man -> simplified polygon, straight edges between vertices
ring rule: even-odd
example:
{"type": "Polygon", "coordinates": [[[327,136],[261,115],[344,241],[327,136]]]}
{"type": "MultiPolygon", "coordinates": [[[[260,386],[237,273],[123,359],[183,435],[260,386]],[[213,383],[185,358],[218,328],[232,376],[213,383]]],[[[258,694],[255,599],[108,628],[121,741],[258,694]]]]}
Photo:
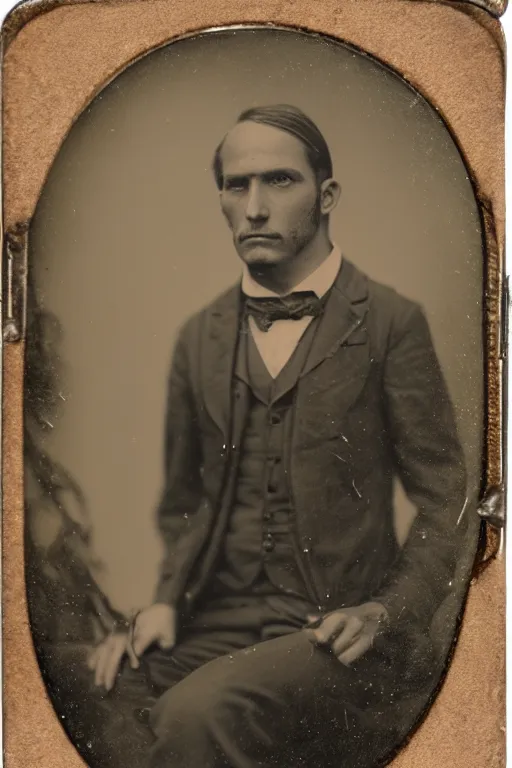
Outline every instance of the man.
{"type": "Polygon", "coordinates": [[[246,110],[218,147],[213,164],[222,209],[243,267],[242,281],[184,324],[176,344],[169,385],[165,462],[166,483],[158,515],[166,552],[155,603],[139,614],[129,634],[112,635],[91,656],[96,684],[111,690],[125,657],[141,680],[137,714],[154,735],[147,751],[150,767],[197,768],[320,765],[356,765],[357,739],[370,742],[376,712],[418,691],[435,662],[429,632],[433,616],[450,590],[460,529],[457,524],[465,496],[465,470],[450,401],[421,308],[390,289],[371,281],[343,256],[330,239],[329,218],[341,197],[327,145],[316,125],[297,108],[281,105],[246,110]],[[395,540],[392,482],[399,476],[418,513],[402,551],[395,540]]]}

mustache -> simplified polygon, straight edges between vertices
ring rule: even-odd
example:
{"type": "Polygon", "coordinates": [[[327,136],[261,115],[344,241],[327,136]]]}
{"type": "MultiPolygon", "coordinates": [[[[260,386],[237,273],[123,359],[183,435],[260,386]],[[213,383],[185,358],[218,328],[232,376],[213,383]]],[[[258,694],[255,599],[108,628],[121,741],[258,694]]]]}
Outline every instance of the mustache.
{"type": "Polygon", "coordinates": [[[238,237],[239,242],[243,242],[249,239],[254,238],[265,238],[270,240],[274,240],[281,239],[281,237],[278,233],[272,232],[251,231],[249,232],[241,233],[238,237]]]}

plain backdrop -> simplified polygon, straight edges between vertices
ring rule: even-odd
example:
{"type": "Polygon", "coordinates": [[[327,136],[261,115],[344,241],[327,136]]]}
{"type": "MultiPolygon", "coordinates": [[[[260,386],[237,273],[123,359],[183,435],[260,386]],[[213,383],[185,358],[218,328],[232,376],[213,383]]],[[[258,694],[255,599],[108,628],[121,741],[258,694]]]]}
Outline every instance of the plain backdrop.
{"type": "MultiPolygon", "coordinates": [[[[219,207],[210,165],[215,147],[241,111],[251,105],[286,101],[302,108],[318,123],[330,146],[343,196],[332,220],[332,235],[345,255],[375,279],[385,282],[424,306],[454,402],[474,488],[478,485],[482,435],[482,261],[480,225],[471,185],[459,153],[444,124],[424,100],[394,74],[353,49],[301,34],[259,30],[215,33],[175,43],[150,54],[123,72],[100,94],[74,125],[50,172],[35,214],[31,242],[31,260],[43,307],[57,314],[64,330],[60,352],[65,368],[59,385],[67,403],[47,442],[51,454],[68,468],[83,489],[93,523],[95,549],[106,565],[102,583],[115,605],[126,611],[145,604],[152,598],[161,550],[153,518],[163,478],[164,399],[170,357],[177,328],[185,318],[239,278],[240,266],[219,207]]],[[[397,526],[403,537],[412,512],[401,496],[397,503],[397,526]]]]}

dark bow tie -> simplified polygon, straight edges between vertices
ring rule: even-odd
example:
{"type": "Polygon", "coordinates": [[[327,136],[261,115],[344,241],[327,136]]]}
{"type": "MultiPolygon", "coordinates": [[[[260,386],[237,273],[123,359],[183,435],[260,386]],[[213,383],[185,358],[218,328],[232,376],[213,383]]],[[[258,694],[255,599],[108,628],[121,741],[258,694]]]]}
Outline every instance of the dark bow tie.
{"type": "Polygon", "coordinates": [[[267,332],[275,321],[286,319],[297,320],[306,316],[317,317],[321,315],[323,311],[326,297],[319,299],[313,291],[303,291],[293,293],[283,297],[269,297],[262,298],[246,297],[245,302],[246,313],[253,317],[258,327],[262,331],[267,332]]]}

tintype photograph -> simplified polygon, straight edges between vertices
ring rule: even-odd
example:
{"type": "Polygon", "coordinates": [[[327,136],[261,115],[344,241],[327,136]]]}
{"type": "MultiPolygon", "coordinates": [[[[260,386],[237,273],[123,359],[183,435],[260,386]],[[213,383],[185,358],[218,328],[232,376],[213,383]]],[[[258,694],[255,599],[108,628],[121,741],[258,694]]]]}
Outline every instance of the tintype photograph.
{"type": "Polygon", "coordinates": [[[353,44],[291,28],[239,25],[189,35],[141,56],[117,73],[75,120],[50,166],[31,221],[9,235],[11,252],[25,248],[28,265],[24,371],[26,584],[31,635],[48,696],[69,738],[89,767],[170,768],[374,768],[389,764],[428,714],[450,666],[482,537],[480,506],[486,437],[486,230],[483,203],[457,138],[439,111],[399,73],[353,44]]]}

